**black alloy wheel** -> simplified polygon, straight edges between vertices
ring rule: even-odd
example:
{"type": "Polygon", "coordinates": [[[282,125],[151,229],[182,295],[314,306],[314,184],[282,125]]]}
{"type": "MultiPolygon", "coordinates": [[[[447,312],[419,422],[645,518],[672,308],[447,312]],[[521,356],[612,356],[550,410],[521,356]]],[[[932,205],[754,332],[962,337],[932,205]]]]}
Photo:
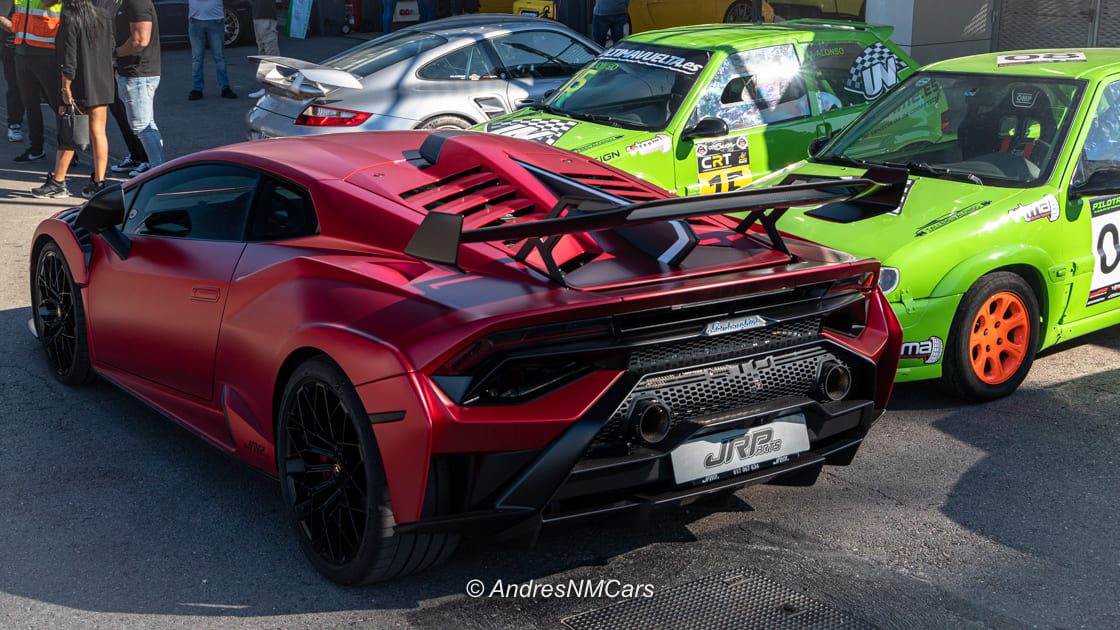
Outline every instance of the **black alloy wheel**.
{"type": "Polygon", "coordinates": [[[38,256],[32,290],[33,312],[35,328],[52,374],[60,382],[70,385],[80,385],[90,381],[92,377],[85,327],[85,319],[81,298],[63,254],[56,244],[52,242],[44,246],[38,256]]]}

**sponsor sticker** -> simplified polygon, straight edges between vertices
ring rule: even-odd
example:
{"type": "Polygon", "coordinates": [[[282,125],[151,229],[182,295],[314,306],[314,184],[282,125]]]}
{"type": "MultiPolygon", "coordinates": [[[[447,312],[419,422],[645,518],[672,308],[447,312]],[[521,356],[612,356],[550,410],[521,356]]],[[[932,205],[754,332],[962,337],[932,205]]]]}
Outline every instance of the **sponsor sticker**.
{"type": "Polygon", "coordinates": [[[703,51],[689,51],[658,46],[645,46],[632,43],[624,43],[603,53],[598,59],[603,60],[634,64],[668,70],[689,76],[696,76],[702,71],[708,60],[708,53],[703,51]]]}
{"type": "Polygon", "coordinates": [[[952,212],[927,223],[918,228],[915,232],[915,237],[919,237],[924,236],[970,216],[991,205],[992,201],[983,201],[968,206],[952,212]]]}
{"type": "Polygon", "coordinates": [[[744,135],[739,137],[696,143],[697,171],[701,187],[700,194],[708,194],[733,191],[750,183],[752,179],[750,168],[750,156],[748,139],[744,135]]]}
{"type": "Polygon", "coordinates": [[[708,337],[749,330],[760,328],[767,326],[769,322],[766,318],[758,315],[752,315],[734,319],[709,322],[701,335],[708,337]]]}
{"type": "Polygon", "coordinates": [[[559,119],[531,118],[518,119],[499,121],[490,123],[485,130],[489,132],[499,135],[533,141],[549,145],[553,145],[579,123],[575,121],[559,119]]]}
{"type": "Polygon", "coordinates": [[[1120,297],[1120,195],[1089,199],[1089,208],[1091,213],[1093,249],[1095,263],[1091,286],[1087,301],[1087,306],[1093,306],[1120,297]]]}
{"type": "Polygon", "coordinates": [[[1047,195],[1038,201],[1030,204],[1023,204],[1009,211],[1009,216],[1017,223],[1021,222],[1030,223],[1042,220],[1047,219],[1052,223],[1058,221],[1060,217],[1060,206],[1058,200],[1052,195],[1047,195]]]}
{"type": "Polygon", "coordinates": [[[1016,89],[1013,94],[1013,105],[1018,108],[1033,108],[1039,94],[1041,90],[1020,89],[1016,89]]]}
{"type": "Polygon", "coordinates": [[[910,66],[881,42],[876,42],[865,49],[855,60],[849,71],[849,76],[844,87],[847,91],[861,95],[868,101],[875,100],[899,83],[901,73],[910,66]]]}
{"type": "Polygon", "coordinates": [[[1042,53],[1028,53],[999,55],[997,58],[997,67],[1003,67],[1020,65],[1048,63],[1071,62],[1087,62],[1086,54],[1082,52],[1044,52],[1042,53]]]}
{"type": "Polygon", "coordinates": [[[614,135],[603,138],[590,143],[574,147],[570,150],[577,153],[585,153],[591,150],[614,142],[624,137],[620,135],[614,135]]]}
{"type": "Polygon", "coordinates": [[[672,149],[672,141],[670,137],[666,135],[657,135],[652,138],[632,144],[626,150],[630,156],[644,156],[657,153],[669,153],[672,149]]]}
{"type": "Polygon", "coordinates": [[[900,358],[902,360],[920,360],[929,366],[937,363],[941,360],[944,350],[944,343],[942,339],[938,337],[932,337],[923,341],[905,342],[902,347],[900,358]]]}

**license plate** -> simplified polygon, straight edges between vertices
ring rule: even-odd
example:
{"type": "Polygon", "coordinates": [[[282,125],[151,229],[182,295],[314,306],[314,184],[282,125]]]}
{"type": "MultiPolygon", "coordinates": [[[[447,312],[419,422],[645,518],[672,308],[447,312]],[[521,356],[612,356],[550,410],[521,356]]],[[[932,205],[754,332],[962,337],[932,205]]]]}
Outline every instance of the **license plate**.
{"type": "Polygon", "coordinates": [[[772,464],[808,450],[810,446],[804,414],[796,414],[779,418],[767,424],[745,431],[738,429],[711,435],[685,443],[671,452],[671,458],[676,484],[682,484],[699,480],[716,480],[721,474],[732,472],[736,474],[756,470],[766,464],[772,464]]]}

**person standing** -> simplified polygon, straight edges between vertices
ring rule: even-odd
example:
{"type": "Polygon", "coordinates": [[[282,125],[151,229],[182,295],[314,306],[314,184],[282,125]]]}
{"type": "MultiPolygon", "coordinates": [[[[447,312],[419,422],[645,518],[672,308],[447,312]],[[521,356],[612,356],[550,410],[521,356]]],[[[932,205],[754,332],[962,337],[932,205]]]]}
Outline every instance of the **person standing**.
{"type": "Polygon", "coordinates": [[[12,161],[19,163],[27,163],[44,159],[44,124],[40,103],[45,100],[53,113],[57,112],[60,104],[59,76],[55,45],[62,9],[62,1],[50,0],[15,0],[11,21],[1,17],[0,25],[14,34],[13,41],[17,84],[27,117],[30,147],[12,161]]]}
{"type": "Polygon", "coordinates": [[[382,30],[384,34],[388,34],[392,32],[392,28],[396,15],[396,0],[382,0],[382,30]]]}
{"type": "Polygon", "coordinates": [[[22,124],[24,116],[24,106],[18,90],[14,49],[14,36],[10,31],[11,11],[6,19],[7,24],[6,31],[3,36],[3,42],[0,46],[0,55],[2,59],[3,71],[6,87],[7,137],[9,142],[23,142],[22,124]]]}
{"type": "MultiPolygon", "coordinates": [[[[258,49],[258,54],[262,56],[276,56],[280,55],[278,43],[277,12],[275,0],[253,0],[252,5],[254,33],[258,49]]],[[[265,91],[263,88],[249,94],[249,98],[258,98],[264,95],[265,91]]]]}
{"type": "Polygon", "coordinates": [[[189,0],[188,5],[189,26],[188,31],[192,55],[192,89],[188,96],[189,101],[203,99],[204,77],[204,56],[206,49],[210,49],[216,71],[216,78],[223,98],[232,99],[239,98],[231,89],[224,57],[224,40],[225,32],[223,0],[189,0]]]}
{"type": "Polygon", "coordinates": [[[628,5],[630,0],[596,0],[593,12],[592,28],[594,41],[604,48],[609,38],[615,45],[625,36],[625,27],[629,24],[628,5]]]}
{"type": "MultiPolygon", "coordinates": [[[[108,9],[95,5],[93,0],[64,0],[57,37],[58,62],[60,71],[60,101],[62,108],[74,107],[88,116],[90,137],[93,154],[93,171],[90,182],[81,193],[87,200],[105,187],[104,179],[108,160],[108,151],[106,131],[107,107],[115,98],[113,64],[112,16],[108,9]]],[[[64,180],[77,147],[59,145],[57,150],[54,172],[48,174],[46,184],[30,191],[36,198],[61,198],[70,196],[64,180]]]]}
{"type": "MultiPolygon", "coordinates": [[[[161,73],[161,58],[159,28],[156,11],[152,0],[122,0],[115,19],[116,48],[112,54],[116,59],[116,88],[125,112],[128,126],[138,139],[143,148],[143,159],[129,171],[129,176],[135,176],[164,161],[163,144],[161,135],[154,118],[154,96],[159,85],[161,73]]],[[[141,152],[130,146],[130,157],[134,160],[142,157],[141,152]]],[[[129,165],[123,163],[113,170],[129,165]]]]}

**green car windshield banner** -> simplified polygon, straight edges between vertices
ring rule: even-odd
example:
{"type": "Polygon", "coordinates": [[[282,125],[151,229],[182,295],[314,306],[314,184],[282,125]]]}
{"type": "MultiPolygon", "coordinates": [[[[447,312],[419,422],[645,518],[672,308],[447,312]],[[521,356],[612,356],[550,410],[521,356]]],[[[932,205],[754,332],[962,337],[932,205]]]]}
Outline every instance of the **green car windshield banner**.
{"type": "Polygon", "coordinates": [[[694,77],[698,75],[706,65],[709,57],[709,52],[636,44],[628,44],[624,43],[603,53],[599,58],[602,61],[610,61],[636,64],[676,72],[694,77]]]}

